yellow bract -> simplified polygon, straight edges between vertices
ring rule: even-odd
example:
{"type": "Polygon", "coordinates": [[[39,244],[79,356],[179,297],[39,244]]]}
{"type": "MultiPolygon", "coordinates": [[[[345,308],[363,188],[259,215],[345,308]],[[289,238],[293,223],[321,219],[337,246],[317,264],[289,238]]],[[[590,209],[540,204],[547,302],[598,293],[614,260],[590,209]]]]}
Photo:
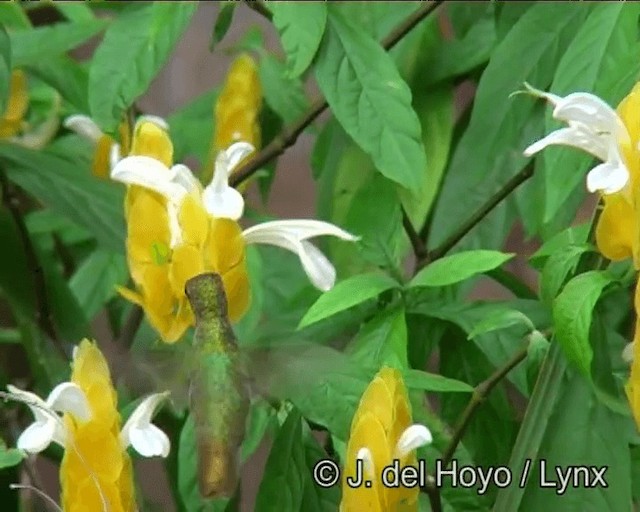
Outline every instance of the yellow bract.
{"type": "Polygon", "coordinates": [[[0,138],[5,138],[12,137],[19,134],[22,130],[24,118],[28,109],[28,101],[29,103],[27,84],[27,78],[24,72],[20,70],[14,70],[11,75],[9,87],[9,95],[7,105],[5,111],[0,119],[0,138]]]}
{"type": "MultiPolygon", "coordinates": [[[[411,412],[406,389],[399,371],[386,367],[381,369],[365,391],[352,421],[343,476],[343,492],[340,512],[353,512],[368,511],[373,512],[418,511],[418,488],[387,488],[381,484],[380,475],[384,467],[393,462],[395,448],[402,434],[411,424],[411,412]],[[366,448],[371,452],[373,464],[372,486],[368,488],[364,486],[353,488],[346,484],[346,477],[356,477],[356,459],[360,448],[366,448]]],[[[415,450],[400,459],[400,468],[417,464],[415,450]]]]}
{"type": "MultiPolygon", "coordinates": [[[[186,281],[202,272],[216,272],[222,276],[228,300],[230,318],[235,321],[246,311],[249,301],[249,286],[246,266],[244,241],[240,227],[234,220],[212,218],[204,208],[198,191],[185,197],[176,213],[165,197],[140,186],[130,186],[127,194],[125,211],[128,225],[127,248],[129,269],[137,291],[119,289],[122,295],[143,308],[150,322],[165,342],[176,342],[195,321],[184,291],[186,281]]],[[[167,132],[154,123],[143,120],[137,125],[130,154],[152,157],[170,168],[173,162],[173,148],[167,132]]]]}
{"type": "Polygon", "coordinates": [[[79,344],[74,360],[71,380],[81,388],[87,399],[91,412],[91,419],[83,423],[76,420],[73,415],[65,414],[64,420],[67,430],[66,448],[60,469],[62,492],[62,507],[65,512],[79,512],[108,510],[112,512],[133,512],[136,508],[134,494],[131,459],[122,446],[119,438],[121,419],[117,409],[117,396],[113,387],[107,363],[97,345],[85,339],[79,344]]]}
{"type": "MultiPolygon", "coordinates": [[[[115,139],[104,133],[97,142],[96,145],[92,167],[92,173],[97,177],[104,179],[108,179],[110,174],[111,166],[111,154],[113,146],[117,143],[115,139]]],[[[130,138],[129,123],[125,120],[119,125],[120,145],[120,155],[123,157],[129,154],[130,138]]]]}

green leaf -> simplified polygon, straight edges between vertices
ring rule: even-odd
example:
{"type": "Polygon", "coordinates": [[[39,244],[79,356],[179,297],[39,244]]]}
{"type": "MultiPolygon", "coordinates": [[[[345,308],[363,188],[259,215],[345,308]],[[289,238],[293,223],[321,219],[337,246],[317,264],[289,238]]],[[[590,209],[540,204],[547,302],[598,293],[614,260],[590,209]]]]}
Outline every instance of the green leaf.
{"type": "MultiPolygon", "coordinates": [[[[581,21],[587,16],[590,8],[585,4],[586,9],[578,9],[567,3],[534,3],[510,28],[509,32],[493,51],[489,62],[480,79],[474,99],[470,119],[453,153],[434,213],[429,248],[436,247],[459,226],[462,219],[466,219],[494,194],[528,162],[521,152],[541,132],[542,112],[533,102],[521,97],[509,98],[513,92],[521,89],[525,80],[544,88],[551,82],[557,61],[562,57],[569,37],[579,29],[581,21]]],[[[462,242],[463,247],[500,248],[509,230],[514,211],[507,210],[508,202],[493,210],[462,242]]]]}
{"type": "Polygon", "coordinates": [[[110,252],[102,250],[96,250],[89,255],[72,277],[69,284],[73,293],[83,309],[87,318],[93,318],[104,305],[109,300],[116,295],[116,285],[124,286],[128,279],[128,273],[126,261],[123,254],[110,252]]]}
{"type": "Polygon", "coordinates": [[[294,2],[276,2],[268,4],[273,14],[273,22],[280,35],[281,41],[287,56],[287,64],[292,77],[298,77],[308,68],[319,47],[325,29],[327,18],[327,5],[323,2],[298,3],[294,2]]]}
{"type": "Polygon", "coordinates": [[[11,145],[0,144],[0,162],[6,166],[8,177],[35,197],[54,210],[91,232],[103,247],[119,252],[124,252],[124,225],[123,206],[124,200],[122,188],[113,183],[96,179],[89,174],[89,170],[81,167],[75,161],[64,159],[46,152],[30,150],[11,145]]]}
{"type": "Polygon", "coordinates": [[[20,332],[18,329],[8,328],[0,328],[0,344],[18,344],[22,341],[20,332]]]}
{"type": "Polygon", "coordinates": [[[311,306],[300,322],[299,328],[304,327],[368,300],[377,297],[380,293],[399,286],[397,282],[387,275],[376,273],[357,275],[337,283],[332,289],[320,296],[318,300],[311,306]]]}
{"type": "Polygon", "coordinates": [[[189,22],[197,7],[197,3],[191,2],[169,3],[154,3],[141,6],[132,5],[117,18],[106,31],[104,39],[94,54],[89,74],[89,101],[91,116],[104,131],[112,133],[116,130],[124,111],[140,96],[147,90],[151,82],[167,60],[189,22]]]}
{"type": "Polygon", "coordinates": [[[215,21],[211,38],[209,45],[209,51],[213,52],[217,44],[222,41],[229,29],[233,20],[234,11],[237,4],[236,2],[228,1],[218,5],[220,5],[217,17],[215,21]]]}
{"type": "Polygon", "coordinates": [[[579,245],[570,245],[552,254],[545,263],[540,279],[540,295],[542,300],[547,304],[551,304],[553,300],[560,291],[565,280],[579,262],[581,256],[586,252],[596,250],[592,245],[585,244],[579,245]]]}
{"type": "Polygon", "coordinates": [[[434,392],[473,392],[474,388],[468,384],[459,380],[448,378],[441,375],[426,372],[414,369],[409,369],[404,372],[403,377],[405,383],[408,388],[434,392]]]}
{"type": "Polygon", "coordinates": [[[590,271],[579,275],[568,282],[562,291],[553,302],[553,319],[555,327],[555,334],[569,361],[573,363],[586,378],[591,378],[591,363],[593,356],[593,351],[589,341],[589,333],[594,307],[605,287],[612,283],[612,279],[607,273],[599,271],[590,271]]]}
{"type": "Polygon", "coordinates": [[[34,64],[45,59],[58,56],[80,45],[103,30],[106,25],[104,20],[93,19],[93,20],[74,23],[62,22],[47,26],[24,30],[9,31],[11,42],[13,67],[19,67],[29,64],[34,64]]]}
{"type": "Polygon", "coordinates": [[[302,417],[297,410],[293,408],[276,436],[265,467],[265,475],[261,481],[256,500],[255,512],[262,512],[299,511],[301,507],[305,483],[304,475],[307,470],[304,445],[302,435],[302,417]]]}
{"type": "Polygon", "coordinates": [[[4,441],[0,440],[0,470],[18,465],[26,457],[26,453],[16,448],[12,448],[8,449],[4,441]]]}
{"type": "Polygon", "coordinates": [[[480,322],[475,325],[473,329],[468,335],[469,340],[479,335],[513,326],[513,325],[524,324],[533,331],[534,327],[530,319],[520,311],[512,309],[505,309],[503,310],[498,310],[494,313],[489,315],[480,322]]]}
{"type": "MultiPolygon", "coordinates": [[[[299,79],[288,77],[285,65],[270,53],[261,52],[259,67],[259,75],[265,101],[278,116],[287,124],[297,121],[307,112],[309,105],[303,86],[299,79]]],[[[280,5],[293,5],[285,2],[280,5]]]]}
{"type": "Polygon", "coordinates": [[[88,73],[87,69],[68,56],[63,55],[40,60],[26,66],[30,72],[52,87],[80,113],[85,113],[89,112],[88,100],[88,73]]]}
{"type": "Polygon", "coordinates": [[[6,107],[9,96],[10,79],[12,70],[11,63],[11,44],[10,39],[3,25],[0,25],[0,112],[5,112],[6,107]]]}
{"type": "Polygon", "coordinates": [[[528,380],[530,390],[532,391],[537,380],[541,366],[549,350],[550,343],[543,334],[536,330],[534,330],[530,335],[526,361],[527,371],[527,382],[528,380]]]}
{"type": "Polygon", "coordinates": [[[380,45],[339,14],[338,5],[330,4],[327,28],[318,56],[316,71],[317,81],[334,114],[346,131],[372,158],[379,172],[416,194],[420,192],[420,177],[426,166],[426,159],[421,137],[419,120],[411,105],[411,92],[400,76],[391,58],[380,45]]]}
{"type": "Polygon", "coordinates": [[[431,286],[430,287],[446,286],[463,281],[473,276],[495,269],[512,258],[516,254],[485,250],[475,250],[462,252],[447,256],[433,262],[419,272],[409,283],[409,287],[431,286]]]}
{"type": "Polygon", "coordinates": [[[407,329],[405,318],[404,309],[400,308],[381,313],[365,324],[351,343],[345,348],[345,353],[350,354],[353,360],[368,368],[378,368],[384,365],[403,368],[408,367],[407,354],[407,329]]]}
{"type": "MultiPolygon", "coordinates": [[[[616,105],[628,92],[637,79],[640,71],[640,63],[637,58],[640,47],[638,40],[637,27],[640,5],[633,3],[596,5],[577,33],[558,65],[553,82],[548,90],[562,96],[577,91],[593,92],[612,105],[616,105]]],[[[592,161],[592,157],[583,152],[564,148],[550,148],[541,153],[544,165],[539,178],[544,181],[545,199],[543,222],[549,223],[564,206],[571,194],[580,193],[584,188],[575,189],[584,179],[584,172],[592,161]]],[[[551,119],[549,108],[545,134],[559,127],[560,123],[551,119]]]]}
{"type": "Polygon", "coordinates": [[[82,22],[95,20],[95,16],[92,10],[87,5],[78,3],[70,3],[60,2],[54,5],[70,22],[82,22]]]}
{"type": "Polygon", "coordinates": [[[323,488],[316,483],[313,478],[313,469],[318,461],[328,458],[324,450],[320,447],[311,430],[305,426],[303,428],[303,438],[307,468],[304,472],[305,481],[304,484],[304,492],[301,510],[308,512],[334,512],[339,509],[340,495],[340,491],[338,486],[323,488]]]}

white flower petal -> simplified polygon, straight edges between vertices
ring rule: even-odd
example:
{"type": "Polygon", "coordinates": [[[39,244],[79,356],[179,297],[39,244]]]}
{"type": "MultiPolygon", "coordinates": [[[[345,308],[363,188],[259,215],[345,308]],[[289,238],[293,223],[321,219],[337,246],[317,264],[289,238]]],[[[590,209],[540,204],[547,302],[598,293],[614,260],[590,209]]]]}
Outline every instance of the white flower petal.
{"type": "Polygon", "coordinates": [[[65,127],[75,132],[79,135],[95,143],[101,138],[104,134],[97,124],[89,117],[85,115],[73,115],[66,118],[63,124],[65,127]]]}
{"type": "Polygon", "coordinates": [[[356,459],[362,460],[365,472],[369,475],[374,475],[375,471],[373,457],[371,451],[366,447],[362,447],[357,451],[356,459]]]}
{"type": "Polygon", "coordinates": [[[582,92],[570,93],[564,98],[554,107],[553,118],[567,122],[577,122],[589,127],[592,131],[609,134],[615,138],[628,137],[626,129],[623,123],[614,109],[609,106],[606,102],[597,96],[589,93],[582,92]]]}
{"type": "Polygon", "coordinates": [[[131,156],[120,160],[116,166],[111,170],[111,179],[130,185],[138,185],[159,193],[171,201],[179,203],[187,192],[182,186],[177,183],[173,182],[176,174],[175,168],[169,169],[161,162],[153,158],[145,156],[131,156]]]}
{"type": "Polygon", "coordinates": [[[116,143],[113,143],[110,149],[110,153],[109,157],[110,161],[110,170],[112,170],[122,158],[120,145],[116,143]]]}
{"type": "Polygon", "coordinates": [[[185,165],[181,164],[176,164],[171,169],[174,176],[172,181],[183,187],[187,192],[191,192],[195,190],[200,190],[201,188],[200,182],[198,180],[193,174],[191,170],[185,165]]]}
{"type": "Polygon", "coordinates": [[[419,424],[413,424],[404,431],[399,439],[395,448],[395,455],[397,458],[401,458],[420,447],[424,446],[431,443],[433,439],[430,431],[426,426],[419,424]]]}
{"type": "Polygon", "coordinates": [[[202,197],[205,208],[212,216],[219,218],[228,218],[233,220],[237,220],[242,217],[244,210],[244,199],[240,193],[235,189],[231,187],[227,187],[222,191],[216,191],[210,185],[204,189],[202,197]]]}
{"type": "Polygon", "coordinates": [[[48,421],[35,421],[25,429],[19,437],[16,444],[18,449],[24,450],[29,453],[39,453],[46,449],[54,440],[56,427],[55,422],[47,420],[48,421]]]}
{"type": "Polygon", "coordinates": [[[147,121],[152,123],[156,125],[163,130],[167,132],[169,131],[169,126],[166,120],[159,116],[151,115],[143,115],[139,117],[137,122],[139,123],[143,121],[147,121]]]}
{"type": "Polygon", "coordinates": [[[170,442],[167,436],[159,429],[155,425],[151,424],[151,420],[161,402],[168,396],[169,392],[164,392],[151,395],[144,399],[140,404],[132,413],[122,429],[120,435],[120,439],[124,449],[130,445],[139,453],[145,457],[158,456],[166,457],[170,449],[170,442]]]}
{"type": "Polygon", "coordinates": [[[89,404],[83,391],[77,384],[70,382],[65,382],[56,386],[50,393],[46,401],[47,406],[52,410],[71,413],[77,418],[82,421],[88,421],[91,417],[91,410],[89,404]]]}
{"type": "Polygon", "coordinates": [[[360,238],[346,231],[331,223],[323,221],[306,219],[289,219],[285,220],[278,220],[265,222],[251,227],[247,229],[243,232],[245,238],[251,238],[255,232],[281,234],[285,233],[289,236],[293,236],[300,240],[303,240],[323,235],[334,236],[347,241],[358,241],[360,238]]]}
{"type": "Polygon", "coordinates": [[[602,160],[606,160],[608,152],[608,141],[602,137],[596,135],[580,126],[572,126],[559,129],[552,132],[543,138],[535,142],[524,150],[524,155],[528,157],[533,155],[551,145],[562,145],[574,147],[585,151],[602,160]]]}
{"type": "Polygon", "coordinates": [[[587,188],[590,192],[601,191],[605,194],[612,194],[623,189],[629,179],[629,173],[625,166],[620,162],[605,162],[592,169],[587,175],[587,188]]]}
{"type": "MultiPolygon", "coordinates": [[[[246,142],[237,142],[228,147],[224,152],[220,152],[220,154],[224,154],[224,159],[220,161],[220,164],[225,166],[225,170],[227,177],[228,177],[239,163],[243,159],[255,150],[254,146],[246,142]]],[[[216,160],[216,167],[215,171],[218,172],[218,160],[216,160]]]]}

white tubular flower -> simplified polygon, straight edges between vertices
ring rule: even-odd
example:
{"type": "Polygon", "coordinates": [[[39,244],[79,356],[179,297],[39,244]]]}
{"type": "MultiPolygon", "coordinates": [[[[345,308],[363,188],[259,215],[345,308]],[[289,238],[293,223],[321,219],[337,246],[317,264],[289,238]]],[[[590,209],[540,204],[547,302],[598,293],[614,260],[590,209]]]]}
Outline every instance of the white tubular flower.
{"type": "Polygon", "coordinates": [[[297,254],[305,272],[314,286],[323,291],[331,289],[335,283],[336,273],[335,269],[323,253],[306,239],[326,235],[334,236],[347,241],[356,241],[360,239],[330,223],[316,220],[280,220],[267,222],[254,226],[243,231],[243,235],[247,244],[253,243],[274,245],[288,250],[297,254]]]}
{"type": "Polygon", "coordinates": [[[162,401],[168,396],[169,392],[163,392],[150,395],[143,400],[140,404],[132,413],[122,429],[120,435],[120,440],[124,450],[130,445],[141,455],[145,457],[151,457],[156,456],[167,457],[170,450],[170,441],[166,434],[150,422],[162,401]]]}
{"type": "Polygon", "coordinates": [[[82,137],[92,142],[97,144],[101,137],[105,135],[97,124],[88,116],[79,114],[67,117],[64,121],[63,125],[64,127],[73,131],[82,137]]]}
{"type": "Polygon", "coordinates": [[[214,174],[211,183],[204,189],[203,196],[203,200],[205,207],[210,214],[219,218],[228,218],[234,220],[238,220],[243,215],[244,207],[244,200],[241,194],[235,189],[229,186],[229,176],[240,161],[256,149],[250,144],[246,142],[238,142],[233,144],[226,150],[220,151],[216,159],[214,174]]]}
{"type": "Polygon", "coordinates": [[[17,442],[17,447],[29,453],[38,453],[44,450],[53,442],[65,447],[66,433],[63,422],[57,412],[73,414],[80,422],[88,421],[91,416],[90,408],[84,393],[76,384],[69,382],[64,382],[55,387],[45,401],[33,393],[21,390],[11,385],[7,386],[10,397],[29,406],[36,420],[22,432],[17,442]]]}
{"type": "Polygon", "coordinates": [[[616,112],[600,98],[592,94],[581,92],[573,93],[563,97],[541,91],[525,84],[529,93],[537,97],[544,98],[554,106],[553,118],[568,123],[568,127],[558,129],[527,147],[524,152],[524,156],[531,156],[551,145],[563,145],[581,149],[604,162],[590,170],[587,176],[587,187],[590,192],[600,191],[605,194],[611,194],[623,190],[629,179],[629,173],[621,153],[620,146],[629,143],[630,137],[622,121],[616,112]]]}
{"type": "Polygon", "coordinates": [[[403,458],[411,452],[423,446],[430,444],[433,439],[430,430],[425,426],[421,424],[413,424],[406,429],[402,434],[396,445],[394,452],[394,458],[403,458]]]}

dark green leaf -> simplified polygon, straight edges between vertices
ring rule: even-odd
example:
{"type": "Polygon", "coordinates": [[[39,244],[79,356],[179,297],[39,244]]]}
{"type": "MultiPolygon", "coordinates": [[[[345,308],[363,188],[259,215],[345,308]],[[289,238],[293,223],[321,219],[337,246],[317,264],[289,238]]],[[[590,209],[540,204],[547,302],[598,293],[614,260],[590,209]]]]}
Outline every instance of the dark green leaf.
{"type": "Polygon", "coordinates": [[[298,3],[294,2],[273,2],[268,5],[273,13],[273,22],[279,33],[283,47],[287,55],[287,65],[293,77],[300,76],[309,66],[318,49],[324,32],[327,19],[327,5],[323,2],[298,3]]]}
{"type": "Polygon", "coordinates": [[[333,512],[339,508],[340,494],[339,487],[335,486],[328,488],[323,488],[316,483],[313,478],[313,469],[316,463],[322,459],[326,459],[327,455],[324,450],[320,447],[309,428],[303,427],[303,438],[307,468],[304,472],[304,492],[301,510],[312,512],[333,512]]]}
{"type": "Polygon", "coordinates": [[[511,309],[496,310],[495,313],[489,315],[480,322],[474,326],[473,330],[468,334],[468,338],[474,338],[481,334],[510,327],[514,325],[522,324],[533,330],[534,327],[530,319],[520,311],[511,309]]]}
{"type": "Polygon", "coordinates": [[[420,188],[420,177],[426,165],[426,157],[422,146],[419,120],[411,105],[411,92],[400,76],[392,60],[376,41],[366,35],[342,16],[332,3],[329,7],[327,29],[318,56],[316,76],[320,88],[324,94],[334,114],[346,131],[372,158],[377,168],[382,174],[417,194],[420,188]]]}
{"type": "Polygon", "coordinates": [[[434,392],[473,392],[473,387],[466,383],[459,380],[447,378],[441,375],[426,372],[414,369],[409,369],[404,372],[403,378],[406,385],[409,389],[417,389],[434,392]]]}
{"type": "Polygon", "coordinates": [[[213,52],[217,44],[222,41],[229,29],[233,20],[234,11],[237,4],[238,3],[230,1],[219,4],[219,9],[213,29],[212,35],[209,46],[209,50],[213,52]]]}
{"type": "Polygon", "coordinates": [[[304,327],[373,298],[383,292],[399,286],[397,282],[387,275],[375,273],[354,276],[338,283],[330,290],[322,295],[310,308],[300,322],[299,328],[304,327]]]}
{"type": "Polygon", "coordinates": [[[540,279],[540,295],[542,300],[550,305],[560,291],[565,280],[572,270],[574,270],[582,255],[586,252],[596,250],[593,246],[585,244],[580,245],[569,245],[551,255],[545,263],[540,279]]]}
{"type": "Polygon", "coordinates": [[[141,95],[145,92],[156,75],[165,63],[197,8],[197,3],[190,2],[168,3],[154,3],[141,6],[132,5],[117,18],[109,27],[101,44],[95,51],[89,73],[89,101],[91,116],[102,129],[112,134],[117,127],[124,111],[141,95]]]}
{"type": "Polygon", "coordinates": [[[74,3],[59,2],[55,6],[70,22],[82,22],[95,20],[95,16],[92,10],[87,5],[79,3],[74,3]]]}
{"type": "Polygon", "coordinates": [[[589,341],[589,333],[594,307],[605,287],[612,283],[612,279],[607,273],[599,271],[590,271],[579,275],[568,282],[562,291],[553,302],[553,317],[555,328],[555,334],[569,361],[573,363],[585,377],[591,379],[591,363],[593,356],[593,351],[589,341]]]}
{"type": "Polygon", "coordinates": [[[442,258],[430,264],[419,272],[409,283],[409,287],[429,286],[430,287],[445,286],[457,283],[465,280],[473,276],[495,269],[510,259],[513,258],[514,254],[504,253],[498,251],[480,250],[462,252],[442,258]]]}
{"type": "Polygon", "coordinates": [[[88,70],[71,58],[64,55],[56,57],[52,57],[48,59],[42,59],[28,65],[27,67],[30,72],[52,87],[80,113],[85,113],[89,112],[88,100],[88,70]]]}
{"type": "Polygon", "coordinates": [[[9,87],[12,68],[11,63],[11,46],[10,39],[3,25],[0,25],[0,113],[5,111],[9,95],[9,87]]]}

